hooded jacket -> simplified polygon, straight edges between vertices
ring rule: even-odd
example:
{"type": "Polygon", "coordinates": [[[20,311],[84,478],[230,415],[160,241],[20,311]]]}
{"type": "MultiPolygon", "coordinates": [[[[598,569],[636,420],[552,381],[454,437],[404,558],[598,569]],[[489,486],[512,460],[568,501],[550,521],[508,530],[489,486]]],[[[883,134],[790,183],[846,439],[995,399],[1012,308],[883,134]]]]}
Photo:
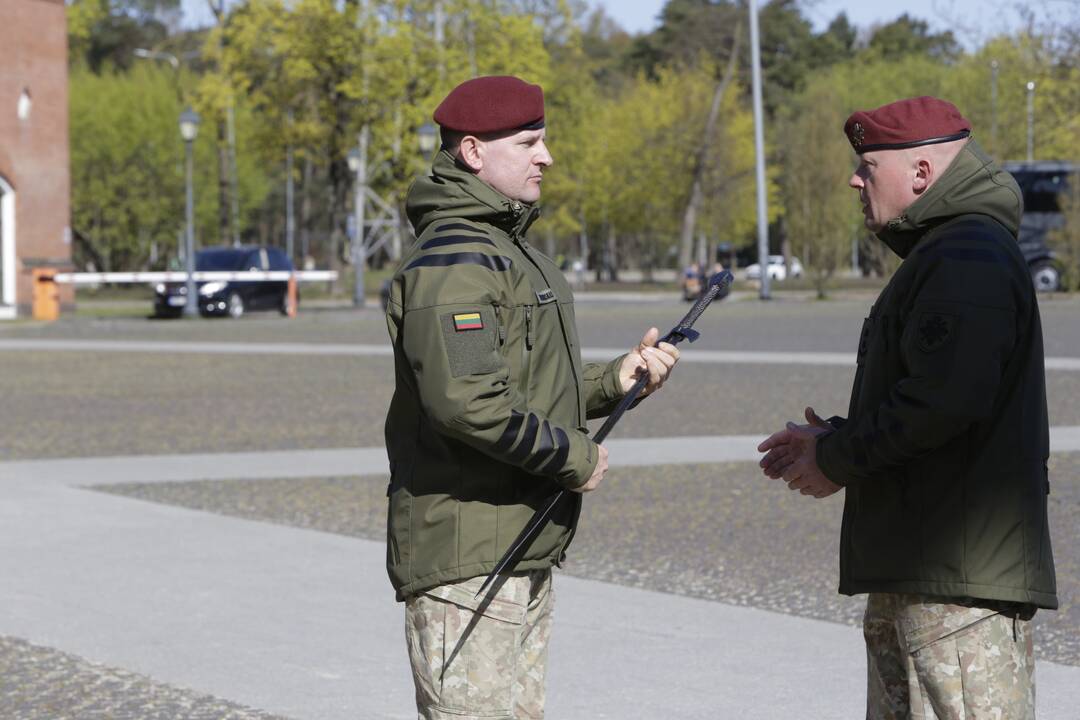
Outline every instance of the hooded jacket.
{"type": "Polygon", "coordinates": [[[830,479],[846,488],[840,550],[840,593],[891,592],[1015,602],[1048,608],[1058,606],[1047,513],[1049,440],[1041,327],[1035,291],[1015,238],[1023,209],[1020,191],[1012,177],[998,167],[970,140],[936,183],[877,236],[904,260],[869,312],[859,340],[856,374],[847,419],[832,419],[838,429],[817,439],[817,464],[830,479]]]}
{"type": "MultiPolygon", "coordinates": [[[[623,395],[617,372],[622,358],[603,364],[581,362],[571,290],[558,266],[528,243],[525,236],[539,210],[501,195],[441,150],[429,176],[416,181],[407,198],[407,212],[418,239],[399,264],[392,282],[386,317],[395,357],[396,388],[386,420],[386,442],[390,463],[387,567],[399,600],[439,585],[489,573],[544,500],[562,488],[578,488],[588,480],[598,460],[598,447],[587,437],[586,419],[607,414],[623,395]]],[[[573,493],[573,502],[561,504],[516,566],[519,571],[547,568],[561,560],[577,522],[581,497],[573,493]]]]}

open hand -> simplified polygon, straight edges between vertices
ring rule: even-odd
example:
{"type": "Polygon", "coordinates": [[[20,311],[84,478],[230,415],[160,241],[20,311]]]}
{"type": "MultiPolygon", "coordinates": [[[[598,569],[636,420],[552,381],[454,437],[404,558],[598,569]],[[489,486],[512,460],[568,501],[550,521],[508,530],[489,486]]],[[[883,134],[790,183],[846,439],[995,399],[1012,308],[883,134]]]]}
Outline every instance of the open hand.
{"type": "Polygon", "coordinates": [[[802,494],[820,498],[834,494],[841,488],[827,478],[816,463],[817,436],[833,430],[810,406],[805,409],[806,425],[799,425],[789,422],[784,430],[773,434],[758,446],[758,451],[767,453],[759,463],[765,475],[774,479],[783,478],[791,490],[799,490],[802,494]]]}

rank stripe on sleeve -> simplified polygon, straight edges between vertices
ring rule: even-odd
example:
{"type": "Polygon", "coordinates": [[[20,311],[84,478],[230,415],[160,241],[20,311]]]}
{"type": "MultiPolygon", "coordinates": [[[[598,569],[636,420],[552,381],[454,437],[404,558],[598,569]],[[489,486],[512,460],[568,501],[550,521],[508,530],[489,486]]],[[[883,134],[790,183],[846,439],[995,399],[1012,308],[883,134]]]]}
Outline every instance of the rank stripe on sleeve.
{"type": "Polygon", "coordinates": [[[418,258],[409,264],[404,270],[425,266],[434,267],[443,267],[461,264],[471,264],[483,266],[493,271],[508,271],[512,266],[512,260],[506,256],[489,255],[477,252],[461,252],[448,254],[426,255],[418,258]]]}

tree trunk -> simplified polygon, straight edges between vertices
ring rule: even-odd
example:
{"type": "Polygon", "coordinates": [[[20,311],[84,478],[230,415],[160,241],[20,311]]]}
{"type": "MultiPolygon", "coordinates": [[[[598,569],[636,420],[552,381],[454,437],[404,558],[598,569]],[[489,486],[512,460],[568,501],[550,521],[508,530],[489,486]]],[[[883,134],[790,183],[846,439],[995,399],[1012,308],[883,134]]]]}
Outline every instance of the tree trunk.
{"type": "Polygon", "coordinates": [[[742,25],[740,21],[735,28],[732,44],[732,50],[724,73],[714,92],[702,139],[696,155],[693,169],[691,193],[686,207],[684,211],[679,254],[679,270],[689,265],[692,255],[697,216],[701,205],[703,194],[703,182],[706,164],[717,122],[722,101],[727,89],[735,75],[741,40],[741,31],[742,25]]]}
{"type": "Polygon", "coordinates": [[[230,232],[230,167],[229,158],[227,124],[224,118],[219,118],[216,123],[218,156],[218,219],[220,244],[225,245],[229,244],[230,232]]]}

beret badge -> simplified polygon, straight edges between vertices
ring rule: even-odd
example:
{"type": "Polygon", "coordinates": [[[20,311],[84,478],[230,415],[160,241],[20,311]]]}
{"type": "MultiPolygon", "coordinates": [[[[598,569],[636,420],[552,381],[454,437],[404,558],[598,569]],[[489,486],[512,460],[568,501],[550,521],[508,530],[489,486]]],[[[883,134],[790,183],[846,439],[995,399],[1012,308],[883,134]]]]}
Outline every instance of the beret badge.
{"type": "Polygon", "coordinates": [[[865,130],[863,126],[860,122],[854,122],[850,130],[850,140],[853,146],[857,148],[863,144],[865,134],[865,130]]]}

